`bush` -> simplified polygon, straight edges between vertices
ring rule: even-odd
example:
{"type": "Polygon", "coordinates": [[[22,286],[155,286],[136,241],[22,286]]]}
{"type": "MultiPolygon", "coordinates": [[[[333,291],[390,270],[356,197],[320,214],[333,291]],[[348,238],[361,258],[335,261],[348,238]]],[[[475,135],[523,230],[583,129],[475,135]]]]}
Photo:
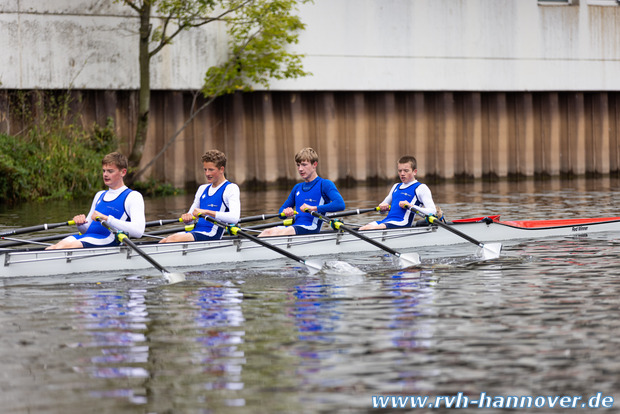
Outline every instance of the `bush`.
{"type": "MultiPolygon", "coordinates": [[[[104,155],[115,150],[118,144],[114,131],[113,121],[109,117],[105,127],[94,124],[92,131],[87,131],[69,116],[69,93],[58,95],[50,94],[39,98],[34,102],[36,118],[26,110],[19,114],[26,127],[24,135],[14,136],[0,134],[0,201],[10,203],[21,201],[56,199],[70,199],[91,195],[102,187],[101,174],[101,160],[104,155]]],[[[30,108],[27,97],[18,97],[22,102],[21,108],[30,108]]]]}

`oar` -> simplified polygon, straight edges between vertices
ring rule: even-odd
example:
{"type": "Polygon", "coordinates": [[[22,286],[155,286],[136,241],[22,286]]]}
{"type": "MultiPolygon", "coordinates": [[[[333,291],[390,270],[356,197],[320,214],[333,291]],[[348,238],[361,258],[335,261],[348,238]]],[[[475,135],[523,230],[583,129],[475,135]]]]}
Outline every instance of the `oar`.
{"type": "Polygon", "coordinates": [[[419,210],[415,206],[408,205],[404,206],[411,211],[425,218],[430,223],[438,226],[455,234],[476,245],[481,248],[482,256],[482,260],[487,260],[499,258],[502,247],[502,243],[483,243],[460,231],[447,224],[443,223],[436,217],[432,215],[428,215],[419,210]]]}
{"type": "Polygon", "coordinates": [[[185,275],[181,273],[174,273],[170,272],[157,262],[154,259],[141,249],[132,241],[129,238],[126,234],[113,228],[105,221],[101,220],[101,218],[97,217],[97,221],[98,221],[106,228],[111,232],[116,235],[119,242],[125,244],[129,246],[137,253],[141,256],[157,269],[162,272],[163,277],[170,283],[175,283],[180,282],[185,280],[185,275]]]}
{"type": "Polygon", "coordinates": [[[265,220],[273,218],[286,218],[286,216],[282,213],[274,213],[270,214],[265,214],[257,215],[253,216],[243,217],[239,219],[238,223],[243,223],[252,221],[265,220]]]}
{"type": "Polygon", "coordinates": [[[292,218],[290,218],[285,220],[277,222],[268,223],[257,225],[244,227],[244,230],[262,230],[268,228],[279,226],[291,226],[294,222],[292,218]]]}
{"type": "Polygon", "coordinates": [[[316,261],[306,260],[287,251],[269,243],[257,237],[247,233],[235,226],[229,226],[207,215],[200,215],[206,220],[218,226],[228,230],[232,234],[241,236],[289,258],[306,266],[309,271],[313,274],[321,270],[324,264],[316,261]]]}
{"type": "MultiPolygon", "coordinates": [[[[261,230],[277,226],[291,226],[294,222],[293,218],[289,218],[280,222],[275,222],[252,226],[244,227],[244,230],[261,230]]],[[[336,213],[328,213],[327,216],[331,218],[347,216],[360,214],[375,211],[380,211],[379,207],[375,207],[373,208],[369,208],[352,210],[336,213]]]]}
{"type": "Polygon", "coordinates": [[[178,227],[165,229],[154,231],[148,233],[144,233],[142,237],[151,237],[156,236],[156,237],[162,234],[166,234],[186,231],[190,231],[194,229],[194,224],[190,224],[183,227],[178,227]]]}
{"type": "Polygon", "coordinates": [[[0,248],[18,246],[28,244],[39,244],[39,242],[44,242],[58,239],[63,238],[67,236],[67,234],[58,234],[36,238],[30,239],[17,239],[2,237],[2,239],[9,240],[14,240],[9,242],[0,244],[0,248]]]}
{"type": "MultiPolygon", "coordinates": [[[[2,240],[8,240],[12,242],[0,245],[0,248],[2,248],[11,244],[12,243],[16,243],[13,245],[26,244],[36,244],[41,245],[48,246],[52,245],[49,243],[45,243],[34,239],[28,240],[21,239],[4,236],[0,237],[2,240]]],[[[55,237],[53,238],[57,238],[59,237],[55,237]]]]}
{"type": "Polygon", "coordinates": [[[340,221],[332,219],[322,215],[318,212],[306,210],[309,213],[332,226],[335,230],[343,230],[395,256],[400,259],[399,260],[401,267],[407,267],[420,264],[421,263],[419,255],[417,253],[403,254],[394,250],[387,246],[362,234],[361,233],[346,226],[340,221]]]}
{"type": "Polygon", "coordinates": [[[7,231],[0,233],[0,237],[4,236],[8,236],[22,234],[39,231],[51,229],[63,226],[76,224],[73,220],[70,220],[65,222],[44,224],[34,226],[15,229],[7,231]]]}
{"type": "MultiPolygon", "coordinates": [[[[274,223],[268,223],[264,225],[259,225],[250,227],[246,227],[243,229],[258,229],[272,227],[278,225],[291,225],[292,218],[288,218],[282,213],[274,213],[272,214],[265,214],[246,217],[240,218],[239,223],[243,223],[252,221],[265,220],[273,218],[278,218],[286,219],[281,223],[278,222],[274,223]]],[[[360,214],[375,211],[380,211],[379,207],[373,207],[375,208],[356,209],[342,212],[332,213],[327,214],[328,217],[341,217],[360,214]]]]}
{"type": "Polygon", "coordinates": [[[161,226],[173,223],[183,222],[182,218],[175,218],[177,219],[172,219],[158,220],[150,221],[145,223],[145,227],[161,226]]]}
{"type": "Polygon", "coordinates": [[[343,217],[347,216],[356,215],[369,212],[380,211],[380,207],[375,207],[371,208],[368,208],[351,210],[347,211],[339,212],[327,213],[325,216],[330,218],[343,217]]]}

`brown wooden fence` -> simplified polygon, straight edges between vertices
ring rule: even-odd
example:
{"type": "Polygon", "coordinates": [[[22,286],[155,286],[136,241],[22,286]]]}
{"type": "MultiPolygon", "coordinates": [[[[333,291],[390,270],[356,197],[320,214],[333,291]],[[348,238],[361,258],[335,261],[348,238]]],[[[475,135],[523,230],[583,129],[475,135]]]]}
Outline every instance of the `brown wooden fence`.
{"type": "MultiPolygon", "coordinates": [[[[293,158],[296,151],[305,146],[315,147],[320,156],[319,173],[326,178],[342,182],[393,180],[396,176],[396,159],[405,154],[415,155],[418,161],[418,176],[427,179],[485,179],[574,175],[618,174],[620,162],[620,93],[615,92],[321,92],[254,92],[221,97],[200,113],[145,175],[180,186],[192,186],[203,181],[200,157],[208,148],[219,148],[228,154],[227,177],[233,181],[248,186],[260,186],[298,180],[293,158]]],[[[135,126],[136,91],[73,91],[73,109],[87,128],[94,123],[105,124],[107,117],[113,118],[117,134],[128,141],[120,149],[128,151],[135,126]]],[[[153,91],[149,139],[143,159],[143,165],[153,158],[190,116],[193,107],[200,106],[205,100],[189,92],[153,91]]],[[[16,91],[1,91],[0,96],[0,132],[17,134],[22,127],[12,114],[11,95],[16,91]]]]}

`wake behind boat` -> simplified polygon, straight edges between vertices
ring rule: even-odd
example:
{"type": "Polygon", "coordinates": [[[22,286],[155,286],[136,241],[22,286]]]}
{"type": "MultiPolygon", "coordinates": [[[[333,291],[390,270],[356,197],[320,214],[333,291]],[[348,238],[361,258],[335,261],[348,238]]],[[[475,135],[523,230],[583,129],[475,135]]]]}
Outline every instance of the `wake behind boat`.
{"type": "MultiPolygon", "coordinates": [[[[0,258],[3,264],[0,268],[0,277],[39,276],[94,272],[136,271],[150,268],[151,264],[128,246],[54,250],[30,249],[0,251],[0,258]]],[[[585,237],[593,233],[620,232],[620,217],[566,219],[562,220],[539,220],[499,221],[499,216],[455,220],[450,226],[484,243],[555,237],[585,237]]],[[[204,268],[205,266],[244,262],[249,263],[283,258],[280,254],[250,240],[232,235],[216,241],[171,243],[167,244],[141,243],[139,248],[168,268],[204,268]]],[[[318,234],[293,236],[281,236],[264,238],[271,244],[303,257],[325,255],[345,257],[359,252],[381,252],[377,247],[348,233],[326,231],[318,234]]],[[[463,244],[468,241],[441,227],[431,226],[363,231],[363,234],[393,249],[412,252],[423,247],[463,244]]]]}

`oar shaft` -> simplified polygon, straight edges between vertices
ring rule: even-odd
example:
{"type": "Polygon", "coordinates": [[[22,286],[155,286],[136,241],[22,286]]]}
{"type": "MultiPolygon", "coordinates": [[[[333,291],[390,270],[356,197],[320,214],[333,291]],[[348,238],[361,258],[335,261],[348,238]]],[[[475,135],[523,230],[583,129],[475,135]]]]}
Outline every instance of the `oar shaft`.
{"type": "Polygon", "coordinates": [[[357,215],[369,212],[380,211],[379,207],[373,207],[375,208],[370,208],[358,209],[340,212],[328,213],[324,216],[332,218],[349,216],[353,215],[357,215]]]}
{"type": "Polygon", "coordinates": [[[455,229],[448,225],[431,216],[432,218],[428,220],[433,224],[434,224],[459,236],[474,244],[478,245],[479,247],[483,247],[484,245],[483,243],[460,231],[456,229],[455,229]]]}
{"type": "MultiPolygon", "coordinates": [[[[287,251],[269,243],[255,236],[246,233],[237,227],[231,227],[232,233],[246,238],[267,248],[277,252],[291,259],[303,264],[306,264],[306,261],[300,257],[293,254],[287,251]]],[[[218,226],[225,228],[225,229],[230,227],[223,223],[209,216],[203,215],[202,217],[208,221],[218,226]]]]}
{"type": "Polygon", "coordinates": [[[484,247],[483,243],[460,231],[442,222],[437,218],[431,215],[426,214],[412,206],[409,206],[409,210],[427,219],[430,223],[449,231],[480,247],[484,247]]]}
{"type": "Polygon", "coordinates": [[[0,248],[8,247],[12,247],[29,244],[37,244],[40,242],[44,242],[59,239],[67,236],[67,234],[56,234],[58,235],[53,235],[36,238],[30,239],[16,239],[12,239],[16,241],[9,242],[0,244],[0,248]]]}
{"type": "Polygon", "coordinates": [[[176,218],[178,219],[173,219],[157,220],[146,222],[145,225],[146,227],[161,226],[169,224],[181,222],[184,221],[180,218],[176,218]]]}
{"type": "Polygon", "coordinates": [[[59,223],[54,223],[38,225],[34,226],[15,229],[8,231],[0,233],[0,237],[4,236],[8,236],[22,234],[39,231],[51,229],[63,226],[75,224],[73,220],[68,221],[59,223]]]}
{"type": "Polygon", "coordinates": [[[163,273],[168,275],[170,272],[157,262],[150,256],[141,249],[132,241],[131,241],[127,235],[123,233],[118,231],[110,226],[107,222],[97,218],[97,220],[101,222],[101,224],[111,232],[117,236],[119,241],[129,246],[152,265],[163,273]]]}
{"type": "Polygon", "coordinates": [[[149,255],[147,254],[141,249],[131,240],[130,240],[128,236],[124,234],[120,234],[119,240],[120,242],[130,246],[131,248],[146,260],[156,268],[164,273],[171,273],[157,262],[149,255]]]}
{"type": "Polygon", "coordinates": [[[273,218],[285,218],[286,216],[282,213],[274,213],[270,214],[265,214],[257,215],[253,216],[243,217],[239,219],[239,223],[249,222],[252,221],[265,220],[273,218]]]}
{"type": "MultiPolygon", "coordinates": [[[[34,244],[48,246],[52,244],[48,243],[45,243],[33,240],[29,240],[28,243],[29,244],[34,244]]],[[[22,239],[13,238],[4,236],[0,237],[4,240],[8,240],[14,242],[22,242],[22,239]]],[[[5,246],[6,245],[2,245],[1,247],[5,246]]]]}
{"type": "MultiPolygon", "coordinates": [[[[337,229],[341,229],[385,251],[389,253],[398,257],[400,256],[400,253],[383,244],[372,239],[346,226],[339,222],[335,222],[335,226],[337,229]]],[[[312,211],[310,214],[329,224],[334,221],[316,212],[312,211]]]]}
{"type": "Polygon", "coordinates": [[[262,230],[268,228],[279,226],[289,226],[293,224],[293,220],[294,219],[290,218],[279,222],[275,222],[252,226],[244,227],[244,230],[262,230]]]}

